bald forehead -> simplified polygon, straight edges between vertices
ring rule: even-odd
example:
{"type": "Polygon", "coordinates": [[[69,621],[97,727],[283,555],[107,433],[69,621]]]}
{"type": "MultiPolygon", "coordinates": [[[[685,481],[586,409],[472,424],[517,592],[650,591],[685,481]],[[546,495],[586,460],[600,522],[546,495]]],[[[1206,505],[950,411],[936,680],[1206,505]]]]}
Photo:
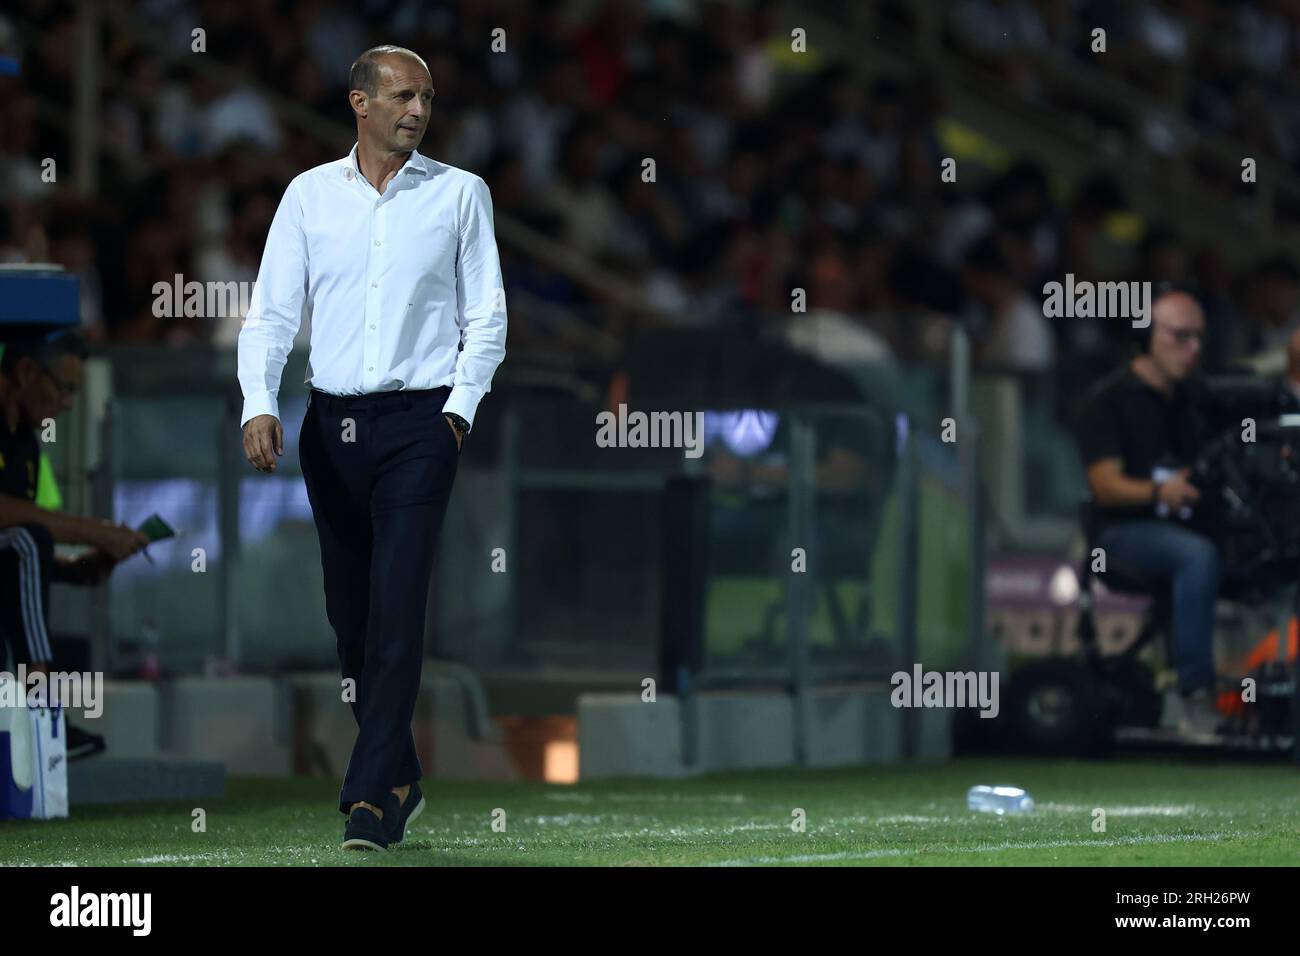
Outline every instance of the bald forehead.
{"type": "Polygon", "coordinates": [[[1189,328],[1204,324],[1203,311],[1194,297],[1184,292],[1175,292],[1159,297],[1153,305],[1152,314],[1153,321],[1160,321],[1162,325],[1169,325],[1181,328],[1189,328]]]}
{"type": "Polygon", "coordinates": [[[388,54],[377,61],[380,88],[413,89],[430,88],[432,84],[431,76],[425,66],[417,60],[402,54],[388,54]]]}

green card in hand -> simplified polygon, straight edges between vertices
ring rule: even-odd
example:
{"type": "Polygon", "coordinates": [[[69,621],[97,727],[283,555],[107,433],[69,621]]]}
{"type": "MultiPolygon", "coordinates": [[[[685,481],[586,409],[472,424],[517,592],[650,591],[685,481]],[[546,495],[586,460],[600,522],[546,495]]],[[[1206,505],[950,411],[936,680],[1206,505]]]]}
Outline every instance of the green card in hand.
{"type": "Polygon", "coordinates": [[[143,533],[152,541],[156,541],[175,536],[175,531],[156,513],[148,518],[137,530],[143,533]]]}

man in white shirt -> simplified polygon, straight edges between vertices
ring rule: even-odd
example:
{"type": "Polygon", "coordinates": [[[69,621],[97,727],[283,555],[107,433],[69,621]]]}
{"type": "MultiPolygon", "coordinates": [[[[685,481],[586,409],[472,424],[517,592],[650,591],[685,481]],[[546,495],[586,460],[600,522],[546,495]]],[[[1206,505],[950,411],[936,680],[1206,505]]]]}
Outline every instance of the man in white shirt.
{"type": "Polygon", "coordinates": [[[385,45],[364,52],[352,66],[349,97],[356,119],[358,141],[348,157],[303,172],[289,184],[272,222],[238,348],[238,373],[245,400],[241,422],[245,455],[257,470],[271,474],[284,447],[277,399],[281,374],[305,308],[310,316],[309,399],[299,445],[302,469],[320,540],[327,614],[336,634],[345,692],[360,727],[340,793],[339,809],[348,816],[343,847],[382,850],[404,838],[406,826],[425,805],[417,781],[422,774],[410,727],[420,680],[423,632],[433,552],[455,476],[461,445],[505,352],[506,316],[489,189],[480,177],[422,156],[416,151],[428,124],[434,90],[428,69],[416,53],[385,45]]]}

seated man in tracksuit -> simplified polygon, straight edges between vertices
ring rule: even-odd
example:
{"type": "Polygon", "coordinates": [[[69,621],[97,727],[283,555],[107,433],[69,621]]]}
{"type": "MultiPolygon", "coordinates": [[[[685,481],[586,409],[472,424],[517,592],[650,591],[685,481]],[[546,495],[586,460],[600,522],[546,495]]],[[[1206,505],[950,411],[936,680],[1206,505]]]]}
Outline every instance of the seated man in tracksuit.
{"type": "Polygon", "coordinates": [[[1221,719],[1214,705],[1215,668],[1212,643],[1215,608],[1223,568],[1215,542],[1186,523],[1201,493],[1189,480],[1189,466],[1201,445],[1200,417],[1187,380],[1198,362],[1206,324],[1199,304],[1186,292],[1165,293],[1153,301],[1143,351],[1097,384],[1090,392],[1080,437],[1081,450],[1099,527],[1091,544],[1104,550],[1107,560],[1131,566],[1168,581],[1172,589],[1172,644],[1184,706],[1181,734],[1191,741],[1213,742],[1221,719]]]}
{"type": "MultiPolygon", "coordinates": [[[[76,333],[66,333],[55,340],[36,344],[8,344],[0,357],[0,665],[7,642],[14,668],[23,663],[29,672],[55,669],[47,626],[52,581],[91,586],[104,582],[116,563],[148,544],[148,538],[138,531],[103,520],[65,514],[37,504],[42,461],[40,430],[73,404],[88,349],[76,333]],[[78,558],[65,560],[55,554],[55,542],[89,545],[91,550],[78,558]]],[[[68,759],[104,749],[102,739],[69,724],[68,759]]]]}

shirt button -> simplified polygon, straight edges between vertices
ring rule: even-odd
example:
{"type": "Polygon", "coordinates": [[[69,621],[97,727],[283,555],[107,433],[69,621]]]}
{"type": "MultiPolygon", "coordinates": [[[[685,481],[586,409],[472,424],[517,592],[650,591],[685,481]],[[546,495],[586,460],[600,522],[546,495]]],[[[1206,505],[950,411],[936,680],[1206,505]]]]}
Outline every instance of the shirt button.
{"type": "Polygon", "coordinates": [[[377,288],[377,283],[372,282],[372,288],[377,288]]]}
{"type": "Polygon", "coordinates": [[[371,324],[370,327],[372,330],[376,329],[376,325],[375,324],[371,324]]]}
{"type": "Polygon", "coordinates": [[[374,245],[378,247],[382,245],[381,241],[376,239],[375,241],[374,239],[374,245]]]}
{"type": "Polygon", "coordinates": [[[374,371],[374,367],[372,366],[371,366],[367,369],[372,372],[374,371]]]}

